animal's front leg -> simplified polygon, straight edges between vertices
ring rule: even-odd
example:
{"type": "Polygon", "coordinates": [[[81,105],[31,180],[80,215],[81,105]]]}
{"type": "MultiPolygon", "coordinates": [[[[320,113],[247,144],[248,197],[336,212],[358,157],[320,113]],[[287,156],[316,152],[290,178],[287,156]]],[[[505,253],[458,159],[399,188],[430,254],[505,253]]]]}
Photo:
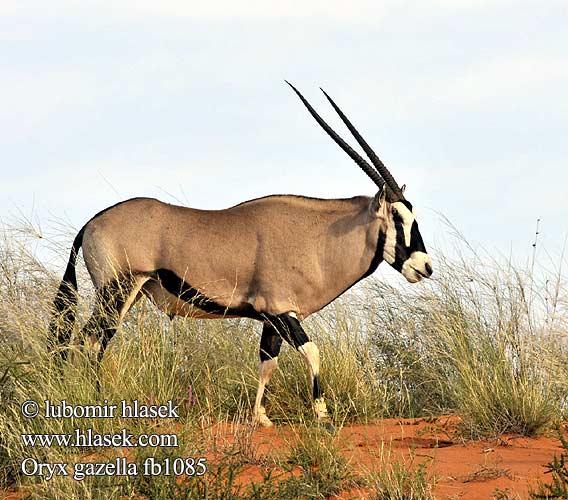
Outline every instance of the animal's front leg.
{"type": "Polygon", "coordinates": [[[326,404],[322,394],[321,388],[319,382],[319,377],[320,359],[319,350],[315,343],[309,341],[298,347],[298,351],[304,356],[310,373],[314,410],[316,416],[319,421],[325,421],[329,420],[329,416],[326,404]]]}
{"type": "Polygon", "coordinates": [[[325,402],[322,393],[319,381],[320,363],[319,349],[307,336],[295,314],[291,313],[287,314],[279,315],[277,324],[281,325],[279,328],[283,337],[299,351],[305,358],[309,371],[310,375],[314,409],[318,421],[325,421],[329,420],[329,416],[325,402]]]}
{"type": "Polygon", "coordinates": [[[268,383],[273,372],[277,366],[277,361],[283,339],[271,323],[265,321],[263,329],[260,346],[260,358],[259,381],[254,409],[254,414],[253,418],[254,422],[265,427],[268,427],[273,425],[269,418],[267,417],[265,407],[265,388],[268,383]]]}

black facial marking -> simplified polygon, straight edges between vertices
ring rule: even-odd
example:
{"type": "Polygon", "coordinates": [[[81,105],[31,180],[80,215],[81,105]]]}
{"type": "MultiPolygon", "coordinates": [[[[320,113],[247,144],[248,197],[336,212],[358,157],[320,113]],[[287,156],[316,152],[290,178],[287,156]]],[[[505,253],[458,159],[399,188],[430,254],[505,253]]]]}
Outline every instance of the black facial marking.
{"type": "Polygon", "coordinates": [[[236,307],[226,307],[210,299],[193,287],[171,270],[162,268],[157,270],[153,273],[164,289],[173,295],[199,309],[209,314],[246,317],[259,320],[263,320],[263,316],[258,312],[249,304],[242,304],[236,307]]]}
{"type": "Polygon", "coordinates": [[[411,228],[411,253],[417,251],[426,253],[426,249],[416,221],[414,221],[411,228]]]}
{"type": "Polygon", "coordinates": [[[413,208],[411,203],[407,200],[401,200],[401,203],[405,206],[412,212],[413,208]]]}
{"type": "MultiPolygon", "coordinates": [[[[404,233],[403,221],[399,214],[393,214],[393,218],[395,226],[396,235],[395,252],[395,261],[391,264],[394,269],[401,272],[404,263],[408,258],[410,254],[407,246],[406,248],[404,233]]],[[[411,239],[411,245],[412,243],[412,237],[411,239]]]]}

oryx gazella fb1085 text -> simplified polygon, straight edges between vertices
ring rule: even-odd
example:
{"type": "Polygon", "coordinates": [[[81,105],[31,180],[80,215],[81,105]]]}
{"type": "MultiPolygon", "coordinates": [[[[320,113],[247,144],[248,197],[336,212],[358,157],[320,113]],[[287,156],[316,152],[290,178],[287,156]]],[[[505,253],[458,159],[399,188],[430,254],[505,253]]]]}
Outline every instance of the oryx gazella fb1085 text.
{"type": "Polygon", "coordinates": [[[319,199],[288,195],[276,195],[250,200],[225,210],[200,210],[167,204],[151,198],[135,198],[117,204],[95,215],[79,232],[74,240],[69,261],[54,303],[55,313],[50,326],[53,345],[59,344],[64,359],[75,317],[74,308],[77,302],[76,258],[81,246],[86,265],[96,289],[96,300],[91,318],[83,328],[82,335],[97,351],[99,361],[122,319],[135,302],[144,295],[167,314],[208,318],[244,317],[264,322],[260,343],[260,378],[254,409],[254,420],[262,425],[271,425],[264,408],[264,390],[276,365],[283,339],[305,356],[311,378],[315,413],[320,420],[328,416],[319,381],[319,350],[302,329],[301,321],[321,309],[372,272],[384,259],[412,284],[432,275],[432,264],[422,240],[412,206],[388,170],[329,96],[325,95],[370,160],[371,165],[331,129],[297,90],[289,84],[319,124],[373,181],[379,189],[374,197],[359,196],[347,199],[319,199]]]}

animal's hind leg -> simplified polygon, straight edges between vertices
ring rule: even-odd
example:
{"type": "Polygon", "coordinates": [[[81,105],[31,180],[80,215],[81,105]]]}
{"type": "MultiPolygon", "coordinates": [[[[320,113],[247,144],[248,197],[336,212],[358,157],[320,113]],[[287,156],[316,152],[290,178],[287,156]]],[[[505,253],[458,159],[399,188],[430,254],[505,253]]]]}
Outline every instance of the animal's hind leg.
{"type": "Polygon", "coordinates": [[[254,422],[266,427],[274,425],[267,416],[265,408],[265,388],[269,381],[272,374],[276,368],[278,356],[282,343],[282,337],[271,323],[265,322],[263,328],[260,346],[260,358],[259,381],[255,403],[253,417],[254,422]]]}
{"type": "Polygon", "coordinates": [[[118,326],[128,311],[139,297],[139,291],[148,278],[129,275],[112,280],[97,290],[93,312],[89,320],[82,330],[82,339],[86,340],[89,345],[90,350],[100,363],[108,344],[114,335],[118,326]]]}

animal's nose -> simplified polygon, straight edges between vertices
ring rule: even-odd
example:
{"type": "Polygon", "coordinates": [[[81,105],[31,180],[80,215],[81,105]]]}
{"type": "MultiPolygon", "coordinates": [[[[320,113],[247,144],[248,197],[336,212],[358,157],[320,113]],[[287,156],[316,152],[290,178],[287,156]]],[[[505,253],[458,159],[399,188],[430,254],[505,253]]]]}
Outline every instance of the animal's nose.
{"type": "Polygon", "coordinates": [[[432,275],[433,271],[433,270],[430,264],[429,263],[425,263],[425,269],[428,276],[428,277],[432,275]]]}

